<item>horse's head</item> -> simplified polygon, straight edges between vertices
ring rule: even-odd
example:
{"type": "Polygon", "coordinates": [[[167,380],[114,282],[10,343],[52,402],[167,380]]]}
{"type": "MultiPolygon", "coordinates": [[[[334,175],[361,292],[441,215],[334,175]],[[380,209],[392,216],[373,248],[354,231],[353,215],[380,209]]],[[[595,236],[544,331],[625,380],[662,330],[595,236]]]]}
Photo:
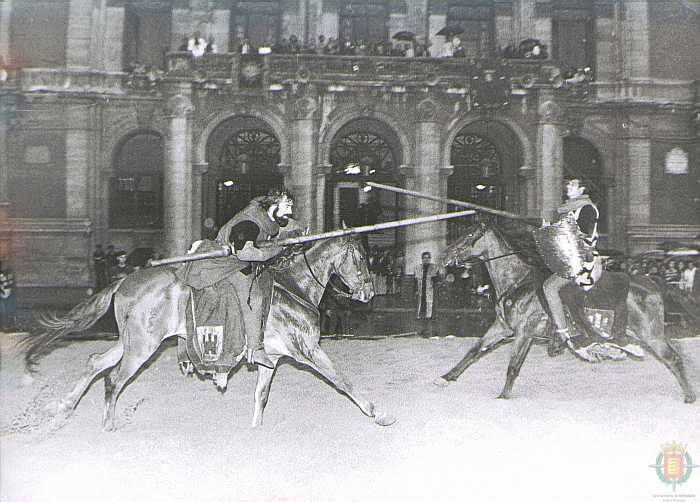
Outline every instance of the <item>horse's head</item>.
{"type": "Polygon", "coordinates": [[[336,274],[349,289],[352,299],[367,303],[374,297],[374,289],[372,280],[368,268],[364,250],[360,243],[356,238],[350,237],[344,237],[336,241],[340,249],[332,256],[332,272],[336,274]]]}
{"type": "Polygon", "coordinates": [[[442,261],[442,266],[463,266],[481,256],[484,250],[479,244],[480,239],[485,235],[489,227],[483,223],[478,223],[468,228],[465,235],[447,247],[443,254],[442,261]]]}

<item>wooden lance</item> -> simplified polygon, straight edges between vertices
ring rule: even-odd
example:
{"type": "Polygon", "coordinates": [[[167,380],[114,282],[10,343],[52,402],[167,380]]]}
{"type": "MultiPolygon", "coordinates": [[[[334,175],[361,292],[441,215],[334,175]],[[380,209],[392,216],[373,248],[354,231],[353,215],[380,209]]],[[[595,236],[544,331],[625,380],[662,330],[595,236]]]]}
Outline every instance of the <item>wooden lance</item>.
{"type": "MultiPolygon", "coordinates": [[[[299,244],[325,239],[360,234],[418,224],[430,223],[448,219],[469,216],[475,214],[475,210],[466,210],[422,217],[412,218],[357,227],[340,229],[319,234],[305,235],[277,240],[264,241],[256,244],[258,248],[276,247],[299,244]]],[[[232,251],[230,246],[222,246],[221,249],[200,253],[195,253],[151,261],[152,266],[164,265],[230,256],[232,251]]]]}
{"type": "Polygon", "coordinates": [[[411,196],[422,198],[466,208],[469,208],[508,218],[526,220],[531,220],[533,219],[513,213],[475,204],[453,199],[449,199],[420,192],[405,189],[373,182],[366,181],[365,184],[371,187],[411,196]]]}

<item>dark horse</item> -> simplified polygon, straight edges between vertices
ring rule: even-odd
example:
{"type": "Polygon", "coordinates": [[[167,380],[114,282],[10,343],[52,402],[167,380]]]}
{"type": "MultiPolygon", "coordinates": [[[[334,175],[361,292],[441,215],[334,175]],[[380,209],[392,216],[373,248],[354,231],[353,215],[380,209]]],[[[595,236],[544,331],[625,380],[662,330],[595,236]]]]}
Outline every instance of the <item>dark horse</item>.
{"type": "MultiPolygon", "coordinates": [[[[25,357],[28,363],[33,363],[51,342],[69,333],[85,330],[94,324],[108,309],[113,296],[115,313],[120,336],[118,343],[104,353],[90,355],[86,369],[71,392],[59,402],[56,418],[61,421],[67,419],[95,377],[105,372],[105,402],[103,426],[106,430],[114,430],[116,401],[123,388],[145,362],[151,357],[166,338],[185,335],[185,312],[191,291],[175,277],[175,267],[154,267],[139,270],[99,292],[75,307],[63,318],[45,316],[41,323],[48,331],[27,340],[25,357]]],[[[394,418],[377,410],[373,403],[355,391],[345,376],[337,369],[319,345],[320,336],[318,306],[327,283],[333,274],[340,278],[350,291],[353,298],[367,303],[375,294],[362,247],[353,237],[318,242],[306,251],[291,255],[272,265],[268,270],[283,287],[275,286],[264,338],[264,346],[275,366],[281,357],[287,356],[315,370],[352,399],[367,416],[374,417],[376,424],[387,425],[394,423],[394,418]]],[[[261,426],[264,407],[267,402],[274,370],[258,366],[253,426],[261,426]]],[[[236,362],[243,358],[242,352],[236,362]]]]}
{"type": "MultiPolygon", "coordinates": [[[[496,298],[496,319],[481,339],[472,347],[458,364],[444,375],[435,380],[436,385],[445,385],[455,380],[473,363],[503,343],[514,342],[507,372],[506,382],[499,398],[510,398],[512,387],[537,333],[546,333],[548,317],[537,292],[538,281],[531,281],[533,268],[517,254],[497,228],[481,223],[470,228],[465,236],[447,248],[443,259],[444,265],[458,265],[477,258],[484,261],[494,286],[496,298]]],[[[688,381],[681,356],[664,335],[664,306],[661,292],[654,282],[644,277],[632,276],[627,300],[628,318],[627,333],[647,351],[659,360],[672,372],[682,389],[685,403],[695,402],[696,396],[688,381]]]]}

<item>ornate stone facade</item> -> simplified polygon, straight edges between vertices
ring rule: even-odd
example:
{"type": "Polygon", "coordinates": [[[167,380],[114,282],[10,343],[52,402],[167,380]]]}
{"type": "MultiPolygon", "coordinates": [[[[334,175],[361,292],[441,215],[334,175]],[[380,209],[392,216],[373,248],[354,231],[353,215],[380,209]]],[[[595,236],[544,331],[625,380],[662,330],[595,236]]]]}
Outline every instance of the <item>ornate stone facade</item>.
{"type": "MultiPolygon", "coordinates": [[[[331,159],[335,142],[348,125],[368,122],[393,150],[397,183],[445,197],[452,183],[462,183],[450,157],[455,138],[465,130],[491,141],[499,152],[503,165],[506,209],[528,216],[550,218],[561,197],[565,138],[578,138],[599,152],[608,210],[604,245],[626,251],[643,251],[668,238],[685,239],[700,234],[700,221],[677,221],[655,200],[654,183],[679,183],[665,178],[657,161],[672,147],[681,145],[689,156],[688,184],[698,189],[698,83],[681,78],[660,78],[651,67],[630,67],[655,49],[647,37],[654,36],[655,10],[631,3],[595,2],[596,24],[628,31],[628,44],[601,31],[596,41],[596,82],[587,74],[572,74],[555,59],[506,59],[398,58],[363,56],[273,55],[248,57],[226,52],[195,59],[186,53],[169,53],[164,71],[138,69],[130,73],[112,71],[121,64],[105,39],[91,39],[89,48],[67,44],[67,68],[11,69],[0,87],[0,237],[14,244],[0,248],[3,260],[11,260],[20,285],[82,287],[91,285],[90,254],[95,243],[114,243],[118,248],[153,247],[166,254],[180,253],[206,230],[204,220],[212,219],[204,187],[216,161],[207,151],[211,139],[222,123],[258,119],[276,138],[280,147],[278,171],[298,199],[297,212],[315,231],[331,226],[328,191],[335,179],[331,159]],[[115,157],[126,137],[149,132],[164,138],[163,194],[164,228],[114,229],[109,225],[110,187],[115,157]],[[50,160],[66,175],[59,180],[66,188],[65,205],[53,218],[33,218],[17,212],[15,185],[34,164],[24,161],[23,141],[29,136],[62,141],[65,155],[50,160]]],[[[495,45],[506,46],[506,35],[523,39],[538,33],[549,33],[554,17],[566,15],[551,2],[523,1],[494,3],[495,45]],[[507,26],[517,26],[517,33],[507,31],[507,26]]],[[[407,228],[399,243],[409,271],[425,248],[437,254],[447,241],[446,225],[407,228]]],[[[171,49],[176,49],[180,34],[199,28],[186,21],[199,19],[215,33],[227,8],[224,1],[208,18],[199,2],[182,2],[173,14],[171,49]]],[[[435,4],[429,12],[412,0],[394,12],[392,19],[431,33],[443,26],[448,7],[435,4]]],[[[316,25],[304,21],[305,12],[285,10],[284,34],[299,26],[314,37],[337,21],[338,12],[322,2],[316,25]]],[[[92,18],[68,19],[68,23],[104,22],[104,38],[122,32],[125,2],[108,2],[105,12],[92,18]]],[[[446,210],[444,205],[408,199],[400,204],[400,215],[414,216],[446,210]]],[[[700,204],[696,189],[683,204],[700,204]]]]}

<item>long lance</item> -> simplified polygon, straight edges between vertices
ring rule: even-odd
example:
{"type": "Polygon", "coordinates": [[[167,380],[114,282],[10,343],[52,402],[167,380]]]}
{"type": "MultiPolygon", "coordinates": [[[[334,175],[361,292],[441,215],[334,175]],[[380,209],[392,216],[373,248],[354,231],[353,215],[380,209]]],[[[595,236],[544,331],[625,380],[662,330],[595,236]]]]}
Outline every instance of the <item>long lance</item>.
{"type": "MultiPolygon", "coordinates": [[[[306,235],[277,240],[265,241],[256,244],[257,248],[278,247],[306,243],[319,240],[360,234],[418,224],[430,223],[443,220],[473,215],[477,211],[471,210],[465,210],[428,216],[398,220],[376,224],[350,228],[340,229],[318,234],[306,235]]],[[[164,265],[230,256],[232,251],[230,246],[223,246],[219,249],[201,253],[195,253],[151,261],[152,266],[164,265]]]]}
{"type": "Polygon", "coordinates": [[[514,219],[528,220],[532,221],[533,219],[524,216],[509,212],[475,204],[453,199],[445,198],[411,190],[396,187],[373,182],[366,181],[365,184],[372,187],[397,193],[454,205],[460,207],[469,208],[485,212],[496,215],[514,219]]]}

